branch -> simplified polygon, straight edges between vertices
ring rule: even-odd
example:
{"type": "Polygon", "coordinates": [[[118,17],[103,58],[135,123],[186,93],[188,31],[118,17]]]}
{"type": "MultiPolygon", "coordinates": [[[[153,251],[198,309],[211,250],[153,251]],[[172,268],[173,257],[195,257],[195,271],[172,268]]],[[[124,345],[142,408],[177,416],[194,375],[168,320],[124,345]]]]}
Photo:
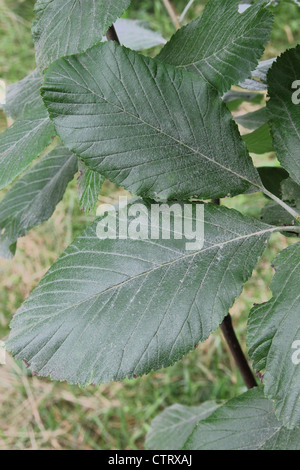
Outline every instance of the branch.
{"type": "Polygon", "coordinates": [[[163,0],[163,2],[167,10],[172,21],[174,25],[176,30],[180,29],[180,25],[175,9],[171,4],[169,0],[163,0]]]}
{"type": "Polygon", "coordinates": [[[228,314],[223,321],[220,327],[227,343],[236,363],[239,370],[248,389],[256,387],[257,383],[246,358],[242,350],[233,328],[232,322],[230,314],[228,314]]]}

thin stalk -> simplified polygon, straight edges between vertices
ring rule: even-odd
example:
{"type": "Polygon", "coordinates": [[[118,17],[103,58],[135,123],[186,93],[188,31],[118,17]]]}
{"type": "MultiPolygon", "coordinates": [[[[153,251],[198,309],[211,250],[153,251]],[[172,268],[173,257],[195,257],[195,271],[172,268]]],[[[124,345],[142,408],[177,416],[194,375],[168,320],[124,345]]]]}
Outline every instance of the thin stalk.
{"type": "Polygon", "coordinates": [[[277,231],[284,232],[288,232],[296,234],[296,235],[300,234],[300,226],[298,225],[291,225],[293,226],[288,226],[274,227],[274,232],[277,231]]]}
{"type": "Polygon", "coordinates": [[[169,0],[163,0],[163,2],[167,10],[172,21],[174,25],[176,30],[177,30],[180,28],[180,24],[174,7],[172,5],[169,0]]]}
{"type": "MultiPolygon", "coordinates": [[[[230,350],[236,363],[239,370],[248,389],[254,388],[257,384],[254,376],[252,372],[245,356],[241,348],[240,344],[234,331],[230,314],[228,313],[220,326],[222,332],[230,350]]],[[[220,199],[217,198],[212,200],[213,204],[220,205],[220,199]]]]}
{"type": "Polygon", "coordinates": [[[233,356],[239,370],[248,389],[253,388],[257,386],[257,382],[245,356],[242,350],[239,342],[234,331],[230,314],[228,314],[223,321],[220,327],[226,341],[233,356]]]}
{"type": "Polygon", "coordinates": [[[180,24],[182,24],[187,13],[190,8],[193,4],[195,0],[190,0],[186,6],[185,7],[179,19],[180,24]]]}

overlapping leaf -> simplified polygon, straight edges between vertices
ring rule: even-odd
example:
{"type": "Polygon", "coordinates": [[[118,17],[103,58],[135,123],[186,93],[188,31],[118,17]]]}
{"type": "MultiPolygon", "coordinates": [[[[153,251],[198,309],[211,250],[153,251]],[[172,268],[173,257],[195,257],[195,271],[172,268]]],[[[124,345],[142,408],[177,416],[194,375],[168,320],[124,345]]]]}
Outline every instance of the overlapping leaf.
{"type": "Polygon", "coordinates": [[[68,183],[73,177],[77,169],[77,158],[66,149],[62,147],[58,147],[47,154],[31,169],[20,178],[5,196],[0,205],[0,256],[5,257],[9,257],[14,254],[16,241],[21,236],[25,235],[28,230],[49,218],[52,214],[57,204],[62,198],[68,183]]]}
{"type": "Polygon", "coordinates": [[[160,45],[167,43],[163,37],[160,32],[152,30],[150,26],[147,22],[139,20],[135,20],[119,18],[114,24],[117,34],[121,44],[133,50],[139,51],[151,48],[160,45]]]}
{"type": "Polygon", "coordinates": [[[209,417],[219,406],[215,401],[209,401],[197,406],[190,407],[177,404],[167,408],[152,421],[150,430],[147,436],[145,445],[148,449],[161,450],[181,450],[197,424],[201,421],[209,417]]]}
{"type": "Polygon", "coordinates": [[[97,202],[100,191],[104,181],[104,178],[98,173],[94,171],[89,169],[79,160],[79,171],[78,188],[78,192],[80,203],[82,210],[89,211],[94,208],[97,202]]]}
{"type": "Polygon", "coordinates": [[[42,103],[37,107],[31,111],[28,107],[25,114],[3,133],[0,136],[0,189],[4,188],[26,169],[34,159],[38,157],[43,150],[51,143],[53,137],[56,135],[54,125],[50,120],[47,111],[42,103]]]}
{"type": "Polygon", "coordinates": [[[4,188],[26,169],[34,159],[38,157],[41,153],[52,141],[56,134],[54,126],[50,120],[46,109],[40,95],[40,90],[42,78],[38,71],[36,70],[22,80],[8,87],[7,91],[6,102],[4,109],[6,114],[17,120],[4,132],[0,136],[0,189],[4,188]]]}
{"type": "Polygon", "coordinates": [[[39,110],[42,104],[40,94],[40,87],[41,87],[43,78],[37,69],[20,81],[7,87],[6,98],[6,103],[4,107],[4,110],[6,114],[14,119],[16,119],[22,116],[28,107],[31,113],[36,109],[39,110]]]}
{"type": "Polygon", "coordinates": [[[184,198],[195,195],[204,198],[220,197],[245,192],[252,184],[259,190],[261,186],[260,178],[249,156],[231,115],[215,90],[200,78],[126,49],[111,42],[94,47],[85,53],[60,60],[51,66],[46,74],[42,94],[58,133],[67,147],[83,158],[87,166],[129,190],[134,194],[163,199],[184,198]]]}
{"type": "Polygon", "coordinates": [[[255,388],[238,397],[231,400],[219,408],[205,420],[199,422],[199,423],[183,448],[190,450],[300,450],[300,427],[290,431],[284,427],[282,422],[278,421],[272,408],[272,402],[264,398],[262,388],[255,388]]]}
{"type": "MultiPolygon", "coordinates": [[[[218,327],[249,277],[265,247],[273,228],[228,208],[207,204],[204,213],[204,225],[205,241],[203,249],[196,248],[186,251],[186,239],[174,239],[174,215],[172,215],[170,240],[163,239],[113,239],[99,240],[97,233],[105,227],[107,219],[98,219],[79,237],[75,240],[49,271],[14,318],[7,347],[16,357],[27,361],[31,369],[40,375],[79,384],[100,383],[144,374],[156,369],[168,366],[179,360],[218,327]]],[[[150,205],[141,202],[134,210],[144,215],[139,221],[142,233],[151,224],[150,205]]],[[[131,205],[120,211],[122,221],[129,210],[129,227],[137,222],[131,205]]],[[[162,206],[164,217],[169,215],[170,206],[162,206]]],[[[184,213],[184,220],[192,220],[196,216],[184,213]]]]}
{"type": "Polygon", "coordinates": [[[289,172],[291,177],[300,185],[300,79],[300,45],[295,48],[288,51],[281,55],[274,64],[268,74],[268,88],[270,99],[267,104],[267,108],[269,116],[274,148],[277,152],[277,157],[283,167],[289,172]]]}
{"type": "Polygon", "coordinates": [[[273,294],[272,299],[267,303],[254,307],[251,312],[249,320],[248,338],[249,354],[254,363],[256,370],[265,369],[264,379],[265,391],[266,396],[275,400],[276,414],[289,428],[300,424],[300,370],[299,363],[294,358],[296,352],[294,348],[296,344],[300,345],[300,301],[299,290],[300,268],[300,243],[296,243],[281,252],[274,262],[276,272],[271,287],[273,294]]]}
{"type": "Polygon", "coordinates": [[[130,0],[67,0],[38,0],[35,6],[36,18],[32,31],[35,44],[37,63],[40,69],[44,69],[57,58],[84,51],[99,42],[111,24],[119,18],[130,4],[130,0]]]}
{"type": "Polygon", "coordinates": [[[268,10],[262,7],[265,2],[259,0],[242,14],[238,13],[239,0],[210,0],[201,17],[188,25],[180,29],[166,45],[157,58],[162,61],[200,75],[212,85],[221,93],[229,90],[232,84],[237,84],[250,76],[251,72],[257,65],[257,61],[262,55],[265,45],[269,38],[272,27],[272,16],[268,10]]]}

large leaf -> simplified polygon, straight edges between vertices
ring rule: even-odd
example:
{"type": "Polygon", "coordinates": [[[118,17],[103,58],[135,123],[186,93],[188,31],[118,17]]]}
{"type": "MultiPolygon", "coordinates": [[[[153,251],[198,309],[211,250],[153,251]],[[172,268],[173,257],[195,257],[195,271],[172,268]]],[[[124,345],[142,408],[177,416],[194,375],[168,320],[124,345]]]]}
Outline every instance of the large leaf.
{"type": "Polygon", "coordinates": [[[199,423],[185,445],[185,449],[194,450],[300,450],[300,428],[291,431],[285,428],[282,423],[277,420],[272,408],[272,402],[264,398],[262,388],[255,388],[238,397],[231,400],[221,407],[220,407],[208,418],[199,423]]]}
{"type": "Polygon", "coordinates": [[[220,406],[214,401],[209,401],[197,406],[190,407],[177,404],[167,408],[152,421],[150,430],[147,435],[146,442],[146,448],[157,450],[181,450],[197,424],[202,420],[207,418],[220,406]]]}
{"type": "Polygon", "coordinates": [[[274,263],[276,271],[271,287],[274,296],[267,303],[256,306],[252,309],[249,320],[248,339],[249,353],[257,370],[265,369],[264,380],[266,396],[275,400],[276,414],[289,428],[300,424],[300,369],[299,364],[293,361],[294,347],[296,341],[300,341],[300,297],[298,293],[300,274],[300,242],[290,246],[279,254],[274,263]]]}
{"type": "Polygon", "coordinates": [[[249,8],[242,14],[238,13],[239,0],[210,0],[201,17],[178,31],[160,53],[157,58],[165,62],[195,73],[199,74],[222,93],[230,89],[232,84],[237,84],[250,76],[251,72],[257,65],[257,61],[262,55],[264,47],[269,38],[272,27],[272,14],[261,6],[266,2],[259,1],[249,8]]]}
{"type": "MultiPolygon", "coordinates": [[[[78,237],[52,267],[15,316],[7,348],[18,358],[26,360],[32,370],[43,376],[49,376],[53,379],[82,384],[99,383],[145,374],[152,370],[168,366],[179,360],[218,327],[249,277],[265,247],[273,228],[258,221],[226,208],[209,204],[204,206],[204,224],[205,242],[202,250],[199,246],[187,252],[185,239],[174,239],[174,218],[171,224],[171,239],[110,239],[100,240],[97,236],[107,223],[107,219],[97,220],[78,237]]],[[[128,208],[146,215],[139,219],[143,233],[150,223],[149,205],[145,203],[128,208]]],[[[126,207],[120,210],[122,227],[128,211],[126,207]]],[[[136,216],[129,213],[129,227],[137,223],[136,216]]],[[[168,217],[170,206],[162,206],[164,217],[168,217]]],[[[185,222],[193,220],[195,216],[185,212],[185,222]]],[[[152,219],[152,229],[158,227],[152,219]]]]}
{"type": "Polygon", "coordinates": [[[42,84],[42,77],[38,70],[36,70],[30,74],[20,81],[7,87],[6,98],[6,103],[4,107],[4,110],[6,114],[14,119],[20,118],[29,107],[30,112],[36,109],[40,109],[41,105],[40,88],[42,84]]]}
{"type": "Polygon", "coordinates": [[[79,160],[78,194],[80,203],[81,209],[88,212],[94,208],[97,202],[100,191],[104,181],[104,178],[98,173],[88,168],[79,160]]]}
{"type": "Polygon", "coordinates": [[[200,78],[136,53],[109,41],[93,48],[83,54],[62,59],[51,65],[45,76],[45,84],[42,90],[43,97],[58,132],[66,146],[84,159],[87,166],[135,194],[158,199],[184,198],[195,195],[204,198],[220,197],[245,192],[253,183],[258,189],[261,184],[259,176],[240,137],[236,124],[232,120],[231,115],[215,90],[200,78]]]}
{"type": "Polygon", "coordinates": [[[19,236],[25,235],[28,230],[49,218],[52,214],[57,204],[62,198],[68,183],[73,178],[77,168],[77,158],[66,149],[62,147],[58,147],[47,154],[20,179],[15,184],[5,196],[0,205],[0,248],[0,256],[5,257],[11,256],[15,251],[15,244],[19,236]]]}
{"type": "Polygon", "coordinates": [[[31,111],[28,106],[25,114],[3,133],[0,136],[0,189],[4,188],[26,169],[34,159],[38,157],[43,150],[50,144],[52,139],[55,135],[55,129],[53,124],[50,120],[47,111],[42,103],[37,107],[31,111]]]}
{"type": "Polygon", "coordinates": [[[300,89],[300,45],[293,49],[289,50],[280,56],[274,64],[268,74],[268,87],[270,99],[267,104],[267,108],[270,120],[270,124],[274,147],[277,152],[277,157],[283,167],[289,172],[291,177],[300,185],[300,101],[294,94],[298,92],[295,88],[295,82],[298,84],[296,88],[300,89]]]}
{"type": "Polygon", "coordinates": [[[32,31],[35,44],[37,63],[40,69],[44,69],[57,58],[86,50],[100,41],[107,30],[116,19],[120,17],[124,11],[130,4],[130,0],[67,0],[38,0],[35,6],[36,18],[32,31]]]}

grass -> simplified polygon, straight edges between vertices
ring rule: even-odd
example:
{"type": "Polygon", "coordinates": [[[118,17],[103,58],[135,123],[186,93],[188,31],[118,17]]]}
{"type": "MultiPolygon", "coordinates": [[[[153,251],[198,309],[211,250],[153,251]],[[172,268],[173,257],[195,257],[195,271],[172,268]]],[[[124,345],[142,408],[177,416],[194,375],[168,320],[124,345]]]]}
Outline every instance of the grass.
{"type": "MultiPolygon", "coordinates": [[[[16,362],[8,356],[6,366],[0,366],[0,449],[143,449],[145,436],[152,419],[167,406],[177,403],[196,405],[208,399],[228,399],[244,391],[244,385],[219,330],[204,343],[172,367],[152,373],[142,378],[83,389],[34,377],[28,371],[23,363],[16,362]]],[[[0,312],[0,339],[7,336],[11,317],[51,265],[74,238],[88,225],[92,217],[84,214],[80,211],[76,193],[76,181],[70,184],[62,202],[58,206],[53,217],[20,240],[16,257],[8,261],[0,260],[0,283],[1,289],[0,312]]],[[[34,63],[30,33],[33,1],[0,0],[0,50],[6,52],[0,56],[0,78],[10,83],[21,78],[34,68],[34,63]]],[[[271,294],[268,287],[273,275],[271,264],[276,254],[295,240],[276,234],[272,238],[252,277],[246,284],[241,295],[231,310],[237,333],[245,350],[245,336],[247,316],[252,305],[269,299],[271,294]]],[[[148,20],[154,28],[162,30],[167,39],[173,34],[174,28],[160,0],[134,0],[126,16],[148,20]]],[[[280,29],[275,33],[264,57],[269,57],[291,46],[290,40],[299,41],[299,32],[295,13],[281,3],[277,19],[280,29]]],[[[260,209],[267,201],[260,193],[223,200],[224,204],[258,218],[260,209]]],[[[110,183],[106,183],[98,203],[115,202],[121,190],[110,183]]],[[[196,0],[193,8],[189,13],[188,21],[200,14],[204,3],[196,0]]],[[[275,156],[271,154],[256,158],[256,165],[273,164],[275,156]]],[[[183,10],[186,1],[175,1],[178,12],[183,10]]],[[[251,105],[247,104],[238,112],[245,112],[251,109],[251,105]]],[[[0,115],[0,126],[5,127],[5,117],[0,115]]]]}

